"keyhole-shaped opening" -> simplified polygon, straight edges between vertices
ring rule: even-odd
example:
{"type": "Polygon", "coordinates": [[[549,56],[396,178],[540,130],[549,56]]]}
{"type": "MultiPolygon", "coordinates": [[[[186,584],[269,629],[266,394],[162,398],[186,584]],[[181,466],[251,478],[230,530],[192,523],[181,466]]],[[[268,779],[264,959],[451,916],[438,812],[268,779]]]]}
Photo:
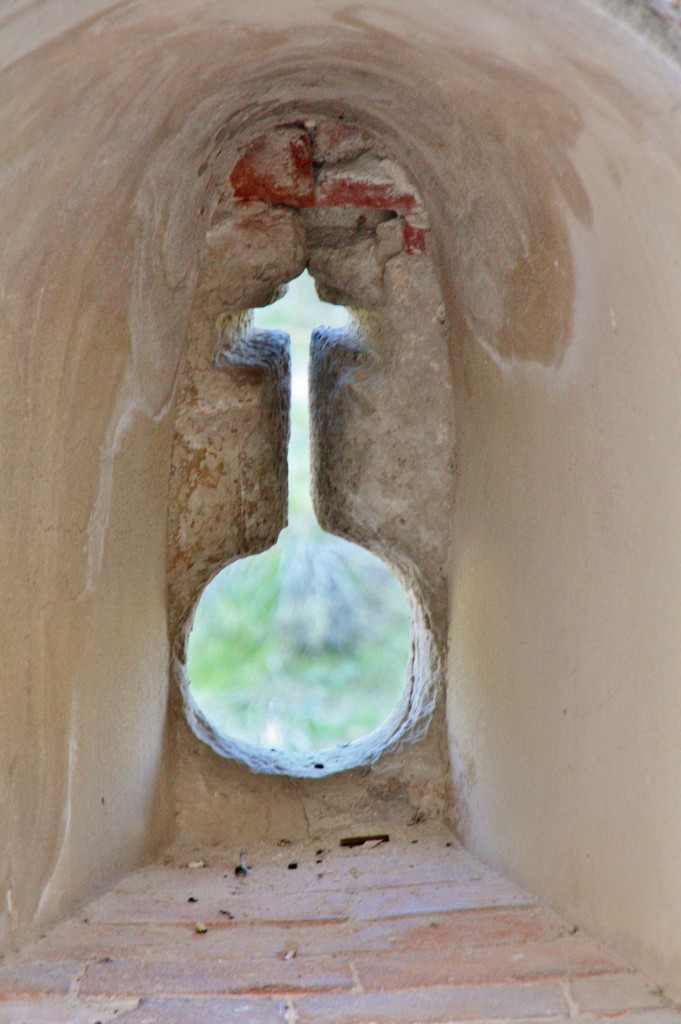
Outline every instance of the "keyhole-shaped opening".
{"type": "MultiPolygon", "coordinates": [[[[452,389],[444,308],[430,256],[430,222],[418,189],[380,140],[360,125],[316,115],[277,124],[243,142],[213,213],[201,257],[196,302],[177,391],[167,528],[169,634],[173,653],[172,667],[190,729],[220,757],[242,762],[257,773],[315,777],[373,763],[403,745],[424,740],[442,703],[446,651],[447,589],[446,560],[451,527],[452,389]],[[297,542],[297,505],[308,504],[307,486],[297,489],[298,465],[308,472],[308,452],[297,458],[295,437],[305,405],[300,369],[294,367],[294,443],[291,449],[291,503],[287,503],[287,447],[289,428],[289,358],[286,323],[274,304],[253,323],[252,312],[275,302],[283,282],[295,280],[307,267],[320,297],[350,311],[349,326],[325,327],[329,311],[310,314],[300,346],[309,351],[312,487],[317,525],[291,561],[293,572],[280,572],[283,552],[297,542]],[[243,572],[251,588],[231,603],[235,640],[225,652],[212,630],[200,656],[212,594],[243,572]],[[201,676],[200,660],[217,665],[224,683],[210,686],[201,676]],[[226,715],[219,692],[231,689],[243,720],[226,715]],[[379,631],[399,605],[396,647],[379,631]],[[284,731],[281,714],[299,716],[295,726],[284,731]],[[262,577],[277,581],[265,600],[262,577]],[[261,662],[257,673],[249,664],[249,648],[261,662]]],[[[430,788],[430,770],[418,768],[430,788]]]]}
{"type": "Polygon", "coordinates": [[[284,298],[256,312],[255,327],[285,331],[291,337],[291,435],[288,453],[289,489],[289,521],[275,545],[263,553],[242,558],[221,571],[206,588],[198,604],[188,645],[187,664],[190,692],[204,716],[221,733],[272,752],[304,753],[341,746],[368,735],[389,717],[404,690],[410,649],[410,615],[405,592],[386,564],[360,546],[324,531],[316,520],[310,494],[310,443],[308,397],[308,360],[310,335],[315,326],[342,327],[349,321],[345,309],[318,300],[312,279],[306,272],[290,285],[284,298]]]}

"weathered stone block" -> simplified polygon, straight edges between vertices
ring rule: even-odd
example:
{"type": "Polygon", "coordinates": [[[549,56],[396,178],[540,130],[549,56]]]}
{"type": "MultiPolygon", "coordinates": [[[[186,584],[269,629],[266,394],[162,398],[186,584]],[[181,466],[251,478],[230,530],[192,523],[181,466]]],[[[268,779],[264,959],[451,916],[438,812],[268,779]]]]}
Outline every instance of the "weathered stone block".
{"type": "Polygon", "coordinates": [[[170,497],[169,540],[169,588],[171,627],[180,630],[201,590],[218,570],[243,555],[265,549],[274,543],[287,517],[287,449],[289,433],[290,377],[289,338],[282,332],[250,331],[247,323],[237,318],[223,336],[223,344],[213,362],[209,334],[205,326],[196,328],[200,343],[188,353],[181,383],[174,444],[170,497]]]}
{"type": "Polygon", "coordinates": [[[345,206],[385,209],[404,214],[411,212],[417,207],[417,199],[414,191],[399,168],[391,161],[365,155],[348,164],[321,168],[316,177],[316,201],[318,205],[345,206]]]}
{"type": "Polygon", "coordinates": [[[313,159],[315,163],[338,163],[342,161],[353,160],[373,147],[374,141],[370,135],[355,125],[335,119],[324,119],[317,124],[313,134],[313,159]]]}
{"type": "Polygon", "coordinates": [[[200,276],[200,286],[203,299],[214,315],[227,311],[243,310],[267,304],[275,299],[283,281],[292,280],[304,270],[306,260],[304,231],[294,211],[257,202],[236,202],[229,207],[222,219],[207,232],[200,276]]]}

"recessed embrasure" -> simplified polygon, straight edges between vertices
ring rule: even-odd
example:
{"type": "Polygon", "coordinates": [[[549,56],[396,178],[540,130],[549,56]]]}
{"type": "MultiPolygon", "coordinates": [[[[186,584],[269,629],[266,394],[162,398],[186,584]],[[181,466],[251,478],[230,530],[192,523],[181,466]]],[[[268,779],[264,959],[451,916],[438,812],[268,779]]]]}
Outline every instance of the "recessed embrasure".
{"type": "Polygon", "coordinates": [[[389,718],[404,691],[410,648],[409,604],[399,582],[382,561],[359,546],[320,529],[311,502],[307,363],[311,325],[324,323],[337,328],[348,320],[344,310],[318,302],[310,276],[304,275],[291,285],[286,296],[254,317],[258,328],[248,333],[245,356],[256,361],[259,345],[267,351],[276,335],[266,329],[283,328],[291,338],[291,433],[288,452],[288,525],[268,551],[241,559],[221,571],[207,586],[199,601],[188,642],[187,667],[190,693],[204,717],[222,734],[263,748],[270,753],[302,755],[354,742],[375,730],[389,718]]]}
{"type": "MultiPolygon", "coordinates": [[[[440,295],[428,254],[428,225],[420,196],[401,168],[365,130],[333,119],[310,119],[277,125],[248,142],[236,157],[229,183],[217,199],[200,267],[198,293],[178,392],[171,480],[168,542],[170,618],[176,672],[193,730],[219,754],[244,761],[255,770],[315,776],[376,760],[385,750],[424,734],[440,690],[446,599],[443,564],[448,529],[446,519],[451,460],[451,387],[440,295]],[[250,309],[269,305],[308,266],[320,297],[349,309],[349,324],[317,329],[312,342],[310,377],[312,494],[317,521],[333,539],[336,562],[347,561],[348,542],[358,546],[366,575],[345,605],[332,612],[328,639],[371,632],[394,597],[371,595],[368,578],[382,573],[385,581],[398,577],[397,595],[409,604],[410,626],[402,609],[402,648],[393,666],[379,666],[377,653],[368,656],[366,676],[370,690],[389,682],[390,698],[359,739],[352,735],[327,751],[297,749],[265,730],[257,744],[224,731],[224,722],[200,709],[186,675],[186,646],[194,611],[205,587],[224,568],[273,548],[286,524],[290,373],[285,335],[254,325],[250,309]],[[425,409],[412,401],[415,389],[430,397],[425,409]]],[[[311,605],[324,559],[313,555],[295,579],[304,601],[311,605]]],[[[314,629],[302,630],[300,648],[314,646],[314,629]]],[[[334,667],[334,683],[342,679],[343,658],[334,667]]],[[[280,623],[293,612],[281,604],[280,623]]],[[[229,661],[239,659],[237,638],[229,661]]]]}

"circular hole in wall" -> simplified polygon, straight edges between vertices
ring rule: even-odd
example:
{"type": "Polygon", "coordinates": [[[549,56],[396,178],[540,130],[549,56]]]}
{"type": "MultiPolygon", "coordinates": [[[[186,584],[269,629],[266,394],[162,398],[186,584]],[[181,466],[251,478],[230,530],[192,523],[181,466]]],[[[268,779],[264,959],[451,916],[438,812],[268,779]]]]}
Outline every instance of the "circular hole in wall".
{"type": "Polygon", "coordinates": [[[207,586],[199,602],[188,644],[187,665],[190,692],[202,714],[218,732],[268,750],[295,754],[337,747],[368,735],[388,718],[403,694],[410,649],[410,617],[406,594],[386,564],[360,547],[324,532],[316,522],[309,493],[309,430],[307,400],[307,355],[311,330],[319,323],[337,327],[347,322],[345,310],[319,302],[311,279],[306,273],[291,285],[285,298],[256,314],[256,326],[287,330],[292,342],[292,425],[289,452],[289,524],[272,549],[229,565],[207,586]]]}

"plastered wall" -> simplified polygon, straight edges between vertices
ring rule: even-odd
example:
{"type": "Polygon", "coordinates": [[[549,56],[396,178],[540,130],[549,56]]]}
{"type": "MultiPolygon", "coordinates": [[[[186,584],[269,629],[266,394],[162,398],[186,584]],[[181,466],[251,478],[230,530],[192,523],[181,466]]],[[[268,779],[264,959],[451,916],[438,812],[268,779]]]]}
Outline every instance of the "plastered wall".
{"type": "MultiPolygon", "coordinates": [[[[174,761],[166,721],[169,673],[165,595],[165,525],[175,383],[188,328],[211,183],[201,169],[217,147],[262,118],[303,108],[349,113],[386,139],[420,188],[432,224],[434,258],[449,321],[457,445],[451,522],[449,735],[458,827],[472,848],[616,947],[678,995],[681,934],[679,684],[681,378],[679,374],[680,78],[676,64],[627,26],[630,4],[603,8],[582,2],[398,0],[352,6],[335,0],[235,3],[206,0],[142,0],[138,4],[52,1],[6,4],[0,18],[0,287],[0,355],[3,377],[0,437],[3,680],[0,690],[0,942],[14,945],[110,881],[172,836],[174,761]]],[[[255,815],[252,780],[245,771],[240,783],[255,815]]],[[[240,793],[225,827],[244,810],[240,793]]]]}
{"type": "Polygon", "coordinates": [[[566,215],[573,277],[572,316],[565,346],[524,361],[471,340],[462,347],[459,425],[459,474],[452,551],[449,715],[460,830],[471,847],[640,965],[677,997],[681,994],[681,879],[677,855],[681,841],[680,792],[681,550],[677,539],[681,497],[678,357],[681,322],[679,302],[678,126],[658,127],[658,115],[675,109],[677,84],[665,90],[658,65],[648,64],[641,53],[617,82],[610,49],[603,44],[598,62],[578,61],[583,74],[582,125],[571,148],[571,165],[585,188],[585,219],[566,215]]]}

